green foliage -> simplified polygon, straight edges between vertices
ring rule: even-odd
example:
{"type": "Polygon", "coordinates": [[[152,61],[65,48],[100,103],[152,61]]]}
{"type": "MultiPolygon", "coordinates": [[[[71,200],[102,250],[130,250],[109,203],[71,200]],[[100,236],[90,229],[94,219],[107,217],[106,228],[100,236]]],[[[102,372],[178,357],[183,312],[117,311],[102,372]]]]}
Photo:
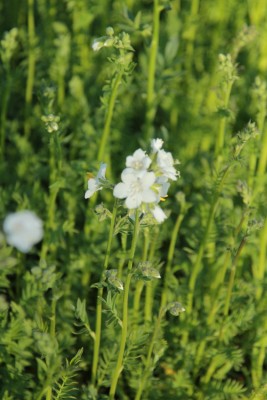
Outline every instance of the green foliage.
{"type": "Polygon", "coordinates": [[[22,254],[8,243],[4,232],[0,231],[0,398],[5,400],[108,399],[123,332],[127,336],[115,398],[119,400],[138,399],[138,390],[142,399],[195,400],[246,399],[266,399],[267,298],[266,291],[267,240],[266,203],[267,170],[266,83],[267,61],[266,0],[215,2],[211,0],[195,1],[155,1],[37,0],[0,2],[0,212],[1,226],[8,213],[26,209],[33,210],[44,222],[44,239],[27,254],[22,254]],[[161,204],[168,218],[162,225],[146,215],[141,215],[139,236],[133,260],[130,253],[135,222],[119,203],[110,246],[107,251],[108,232],[113,216],[113,187],[119,180],[126,157],[139,147],[148,151],[151,137],[163,139],[165,148],[181,161],[181,176],[170,189],[169,197],[161,204]],[[108,164],[107,179],[100,182],[104,189],[88,201],[83,198],[89,176],[94,176],[102,161],[108,164]],[[102,310],[97,376],[93,378],[94,347],[97,341],[97,310],[100,303],[102,310]],[[130,273],[126,271],[129,259],[133,264],[130,273]],[[128,314],[125,319],[126,298],[128,314]]]}

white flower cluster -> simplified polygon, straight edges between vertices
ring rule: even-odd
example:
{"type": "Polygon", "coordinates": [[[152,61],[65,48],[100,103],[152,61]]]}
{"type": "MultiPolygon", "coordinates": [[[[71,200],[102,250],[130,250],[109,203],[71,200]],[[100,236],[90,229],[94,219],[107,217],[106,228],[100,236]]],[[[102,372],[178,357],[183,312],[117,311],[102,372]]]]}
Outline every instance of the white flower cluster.
{"type": "Polygon", "coordinates": [[[126,166],[121,175],[122,182],[118,183],[114,188],[113,193],[116,198],[125,199],[125,206],[130,210],[139,208],[141,212],[145,213],[150,212],[160,224],[166,219],[166,215],[158,204],[162,200],[166,197],[170,185],[169,180],[177,180],[179,173],[174,166],[175,163],[171,153],[162,149],[163,143],[162,139],[153,139],[151,143],[151,152],[150,157],[141,149],[136,150],[133,155],[126,158],[126,166]]]}
{"type": "MultiPolygon", "coordinates": [[[[114,197],[125,200],[124,205],[130,210],[139,209],[141,213],[150,213],[160,224],[167,218],[161,207],[157,204],[166,197],[170,185],[169,180],[175,181],[179,177],[179,173],[174,166],[179,161],[174,161],[171,153],[162,149],[163,143],[162,139],[153,139],[151,142],[151,154],[147,155],[142,149],[137,149],[132,156],[126,157],[126,168],[122,171],[121,178],[121,182],[116,185],[113,190],[114,197]]],[[[97,191],[101,190],[105,180],[106,164],[102,163],[95,179],[91,177],[88,181],[88,189],[85,194],[85,198],[89,198],[97,191]]]]}
{"type": "Polygon", "coordinates": [[[42,240],[43,234],[43,223],[40,218],[36,216],[36,214],[28,210],[24,210],[9,214],[4,220],[3,229],[6,235],[6,239],[9,244],[17,248],[20,252],[26,253],[30,251],[33,245],[37,243],[42,240]]]}

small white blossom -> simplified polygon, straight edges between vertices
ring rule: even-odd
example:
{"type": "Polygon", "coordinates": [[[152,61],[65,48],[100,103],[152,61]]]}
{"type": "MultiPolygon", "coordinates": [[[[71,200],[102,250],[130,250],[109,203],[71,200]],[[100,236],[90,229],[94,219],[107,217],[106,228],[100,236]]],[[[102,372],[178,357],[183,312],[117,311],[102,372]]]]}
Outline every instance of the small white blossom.
{"type": "Polygon", "coordinates": [[[152,203],[157,201],[157,197],[155,192],[150,187],[155,183],[156,177],[154,173],[145,171],[137,175],[129,169],[125,169],[121,175],[122,182],[117,184],[114,188],[113,193],[115,197],[122,199],[126,198],[125,204],[128,209],[134,209],[139,207],[143,203],[152,203]]]}
{"type": "Polygon", "coordinates": [[[99,51],[103,46],[103,43],[97,40],[95,40],[92,45],[92,49],[95,51],[99,51]]]}
{"type": "Polygon", "coordinates": [[[97,174],[96,178],[90,178],[88,181],[88,189],[85,193],[85,199],[87,199],[91,197],[95,192],[101,190],[102,188],[101,179],[105,179],[105,174],[107,166],[107,164],[103,163],[101,163],[100,168],[97,174]]]}
{"type": "Polygon", "coordinates": [[[157,221],[157,222],[162,223],[167,217],[166,215],[160,207],[156,205],[155,207],[151,209],[151,212],[154,217],[157,221]]]}
{"type": "Polygon", "coordinates": [[[152,161],[142,149],[137,149],[132,156],[127,156],[126,161],[126,167],[133,170],[138,173],[138,172],[147,170],[149,167],[152,161]]]}
{"type": "Polygon", "coordinates": [[[159,150],[157,156],[157,164],[159,168],[161,173],[167,178],[171,179],[172,180],[177,180],[177,176],[179,176],[179,175],[178,171],[174,168],[174,161],[171,153],[164,150],[159,150]]]}
{"type": "Polygon", "coordinates": [[[156,183],[158,186],[158,201],[162,200],[163,198],[167,197],[168,190],[170,186],[170,184],[165,176],[161,176],[156,179],[156,183]]]}
{"type": "Polygon", "coordinates": [[[151,147],[152,153],[156,153],[162,148],[164,141],[162,139],[156,138],[158,139],[152,139],[151,142],[151,147]]]}
{"type": "Polygon", "coordinates": [[[6,235],[6,239],[9,244],[17,248],[20,252],[26,253],[30,251],[33,245],[34,245],[43,239],[43,223],[36,214],[27,210],[9,214],[4,220],[3,229],[6,235]]]}

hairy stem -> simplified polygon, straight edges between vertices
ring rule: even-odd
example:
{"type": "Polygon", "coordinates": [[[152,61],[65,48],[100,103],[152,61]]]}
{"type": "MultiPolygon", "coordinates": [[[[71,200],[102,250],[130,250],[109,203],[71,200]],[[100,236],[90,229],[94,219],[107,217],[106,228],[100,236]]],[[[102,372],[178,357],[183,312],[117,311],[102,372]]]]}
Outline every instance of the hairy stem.
{"type": "Polygon", "coordinates": [[[35,44],[35,31],[34,8],[34,0],[28,0],[28,39],[29,43],[28,58],[28,65],[27,76],[25,96],[26,110],[25,120],[24,127],[24,132],[27,138],[28,136],[29,138],[30,130],[29,115],[31,107],[35,75],[35,67],[36,63],[35,50],[34,48],[35,44]]]}
{"type": "MultiPolygon", "coordinates": [[[[102,316],[102,305],[103,287],[98,288],[97,300],[96,315],[96,320],[95,337],[93,354],[92,373],[92,383],[94,386],[96,382],[97,370],[99,359],[100,346],[101,338],[102,316]]],[[[117,200],[115,200],[110,226],[107,247],[104,260],[102,275],[107,270],[109,263],[110,256],[112,243],[113,238],[117,212],[117,200]]]]}
{"type": "Polygon", "coordinates": [[[128,328],[128,301],[130,285],[132,275],[131,271],[132,271],[134,256],[136,248],[139,230],[139,212],[137,208],[135,216],[135,221],[132,240],[129,258],[128,267],[128,271],[126,280],[125,285],[123,301],[123,308],[122,327],[121,338],[119,352],[117,361],[115,369],[113,375],[109,395],[110,400],[114,399],[116,391],[118,380],[123,368],[123,359],[125,348],[127,336],[128,328]]]}
{"type": "Polygon", "coordinates": [[[145,128],[145,136],[147,141],[152,137],[153,133],[153,127],[152,127],[156,111],[155,100],[155,82],[156,66],[156,62],[158,50],[159,37],[160,27],[160,13],[162,9],[159,4],[159,0],[154,0],[153,19],[153,31],[151,44],[150,48],[148,68],[148,75],[147,92],[146,105],[145,128]]]}
{"type": "Polygon", "coordinates": [[[164,282],[161,299],[161,307],[163,307],[166,305],[168,294],[168,286],[169,278],[171,273],[171,269],[175,248],[175,246],[180,228],[182,222],[184,217],[184,213],[182,211],[177,217],[174,228],[173,229],[169,248],[168,250],[167,261],[166,270],[165,268],[164,282]]]}

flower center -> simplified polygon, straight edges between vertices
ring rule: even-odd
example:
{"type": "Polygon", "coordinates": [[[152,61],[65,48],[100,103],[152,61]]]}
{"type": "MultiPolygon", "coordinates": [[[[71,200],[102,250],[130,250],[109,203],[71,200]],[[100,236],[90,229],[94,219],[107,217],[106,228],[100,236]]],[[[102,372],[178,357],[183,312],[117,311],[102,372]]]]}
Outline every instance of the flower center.
{"type": "Polygon", "coordinates": [[[139,161],[135,161],[133,166],[135,170],[136,169],[142,169],[143,165],[143,163],[142,162],[138,160],[139,161]]]}
{"type": "Polygon", "coordinates": [[[142,190],[142,186],[141,179],[139,178],[137,178],[137,180],[131,183],[133,184],[130,185],[131,193],[132,193],[135,194],[133,193],[141,192],[142,190]]]}

